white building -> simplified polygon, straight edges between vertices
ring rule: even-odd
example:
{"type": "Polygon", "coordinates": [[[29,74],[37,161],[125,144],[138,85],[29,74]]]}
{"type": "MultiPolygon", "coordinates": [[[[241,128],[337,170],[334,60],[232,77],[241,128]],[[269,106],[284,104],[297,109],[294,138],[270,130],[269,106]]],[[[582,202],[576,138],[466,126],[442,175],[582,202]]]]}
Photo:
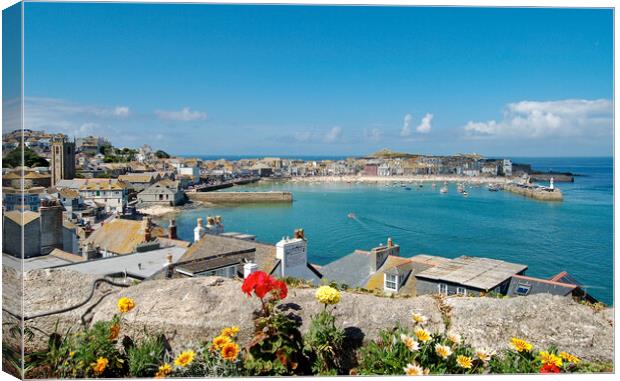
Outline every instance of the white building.
{"type": "Polygon", "coordinates": [[[503,174],[508,177],[512,176],[512,163],[509,159],[505,159],[504,158],[502,167],[503,169],[503,174]]]}
{"type": "Polygon", "coordinates": [[[116,212],[120,214],[123,212],[128,202],[128,190],[126,185],[120,181],[113,182],[111,178],[109,181],[96,181],[92,182],[87,180],[79,189],[79,194],[85,201],[90,200],[98,204],[105,206],[105,211],[109,213],[116,212]]]}

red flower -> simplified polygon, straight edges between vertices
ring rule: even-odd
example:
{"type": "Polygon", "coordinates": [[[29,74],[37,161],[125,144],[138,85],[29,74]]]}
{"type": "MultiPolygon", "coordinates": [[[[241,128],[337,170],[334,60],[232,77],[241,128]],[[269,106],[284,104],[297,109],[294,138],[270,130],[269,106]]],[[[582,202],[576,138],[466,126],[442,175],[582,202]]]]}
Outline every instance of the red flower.
{"type": "Polygon", "coordinates": [[[274,289],[278,290],[280,299],[285,299],[287,295],[288,290],[286,285],[283,281],[279,280],[275,280],[274,282],[273,280],[273,285],[274,289]]]}
{"type": "Polygon", "coordinates": [[[560,373],[560,370],[556,365],[552,364],[544,364],[540,369],[540,373],[560,373]]]}
{"type": "Polygon", "coordinates": [[[275,289],[274,296],[283,299],[287,297],[287,287],[285,283],[270,276],[266,272],[258,271],[249,275],[244,281],[242,285],[242,291],[249,296],[251,296],[253,291],[257,297],[262,299],[269,293],[275,289]]]}

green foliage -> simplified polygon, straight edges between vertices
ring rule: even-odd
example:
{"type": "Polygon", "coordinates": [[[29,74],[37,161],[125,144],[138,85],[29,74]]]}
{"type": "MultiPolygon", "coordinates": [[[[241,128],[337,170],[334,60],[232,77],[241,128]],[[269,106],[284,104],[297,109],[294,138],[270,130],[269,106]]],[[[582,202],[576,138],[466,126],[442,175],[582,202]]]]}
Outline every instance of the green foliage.
{"type": "Polygon", "coordinates": [[[538,373],[540,366],[536,361],[536,359],[531,352],[518,352],[510,350],[506,350],[502,354],[493,357],[489,363],[489,366],[491,373],[506,373],[510,374],[521,373],[538,373]]]}
{"type": "Polygon", "coordinates": [[[27,147],[24,147],[23,152],[23,164],[22,163],[22,146],[20,145],[6,155],[3,159],[3,165],[9,167],[15,168],[23,165],[28,167],[48,167],[49,165],[48,161],[40,156],[34,151],[27,147]]]}
{"type": "Polygon", "coordinates": [[[258,376],[307,374],[309,370],[308,362],[303,353],[303,339],[299,329],[301,322],[293,313],[287,314],[277,308],[278,300],[273,299],[263,303],[263,309],[254,312],[254,322],[255,328],[253,337],[247,348],[245,362],[245,367],[249,374],[258,376]]]}
{"type": "Polygon", "coordinates": [[[64,359],[63,363],[55,367],[61,378],[69,377],[74,378],[111,377],[121,377],[127,373],[127,359],[125,354],[117,344],[117,339],[113,336],[114,327],[118,327],[119,319],[116,315],[112,320],[96,322],[92,327],[76,334],[66,337],[58,352],[59,358],[64,359]],[[102,372],[97,372],[94,367],[99,359],[107,359],[107,364],[102,372]]]}
{"type": "Polygon", "coordinates": [[[129,347],[127,351],[129,375],[132,377],[153,377],[158,370],[159,365],[163,361],[165,352],[163,341],[163,337],[148,337],[136,345],[134,345],[129,347]]]}
{"type": "Polygon", "coordinates": [[[416,364],[420,366],[426,371],[433,374],[444,374],[481,373],[485,366],[484,362],[475,358],[474,351],[470,346],[452,342],[443,334],[431,334],[429,340],[424,342],[418,341],[419,346],[418,350],[410,350],[402,339],[403,335],[416,339],[414,332],[398,325],[395,329],[381,331],[379,340],[374,341],[362,348],[359,373],[363,375],[403,375],[408,364],[416,364]],[[468,369],[459,366],[456,360],[459,355],[466,356],[472,360],[472,367],[468,369]],[[437,345],[444,345],[449,347],[452,353],[446,358],[439,357],[435,349],[437,345]]]}
{"type": "Polygon", "coordinates": [[[304,338],[305,348],[312,360],[312,370],[314,374],[325,375],[335,375],[342,371],[342,366],[340,357],[343,352],[343,344],[345,336],[344,330],[340,329],[335,326],[335,317],[326,309],[313,317],[308,332],[304,338]]]}
{"type": "Polygon", "coordinates": [[[155,156],[160,159],[165,158],[170,158],[170,155],[164,151],[162,150],[158,150],[155,152],[155,156]]]}

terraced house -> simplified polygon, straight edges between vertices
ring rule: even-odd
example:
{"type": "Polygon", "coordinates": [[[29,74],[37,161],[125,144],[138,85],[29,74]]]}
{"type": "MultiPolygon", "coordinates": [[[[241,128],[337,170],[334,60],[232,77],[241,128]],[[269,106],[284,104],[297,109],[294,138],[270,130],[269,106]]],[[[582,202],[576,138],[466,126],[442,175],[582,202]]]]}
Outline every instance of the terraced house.
{"type": "Polygon", "coordinates": [[[123,213],[128,201],[128,190],[126,184],[121,181],[112,181],[112,179],[108,179],[108,181],[91,181],[87,180],[79,189],[80,196],[85,200],[91,200],[104,207],[106,212],[111,213],[115,212],[121,214],[123,213]]]}

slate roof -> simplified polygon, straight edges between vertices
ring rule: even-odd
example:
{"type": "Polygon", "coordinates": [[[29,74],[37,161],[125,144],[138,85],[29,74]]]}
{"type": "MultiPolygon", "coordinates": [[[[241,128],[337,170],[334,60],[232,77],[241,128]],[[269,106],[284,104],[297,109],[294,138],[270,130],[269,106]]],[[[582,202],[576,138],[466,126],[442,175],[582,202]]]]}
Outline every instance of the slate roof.
{"type": "Polygon", "coordinates": [[[372,273],[370,262],[370,252],[358,250],[326,265],[320,269],[324,279],[348,285],[350,287],[365,287],[372,273]]]}
{"type": "Polygon", "coordinates": [[[488,291],[496,287],[500,284],[514,275],[519,273],[527,269],[526,265],[512,263],[494,259],[465,256],[461,256],[450,261],[436,266],[417,274],[416,277],[459,284],[478,289],[488,291]]]}
{"type": "Polygon", "coordinates": [[[260,269],[268,273],[272,271],[276,263],[276,248],[275,246],[253,241],[242,240],[237,238],[206,233],[200,241],[194,243],[183,256],[182,261],[186,261],[211,257],[215,257],[224,254],[238,252],[250,252],[254,249],[255,255],[254,261],[260,269]]]}

